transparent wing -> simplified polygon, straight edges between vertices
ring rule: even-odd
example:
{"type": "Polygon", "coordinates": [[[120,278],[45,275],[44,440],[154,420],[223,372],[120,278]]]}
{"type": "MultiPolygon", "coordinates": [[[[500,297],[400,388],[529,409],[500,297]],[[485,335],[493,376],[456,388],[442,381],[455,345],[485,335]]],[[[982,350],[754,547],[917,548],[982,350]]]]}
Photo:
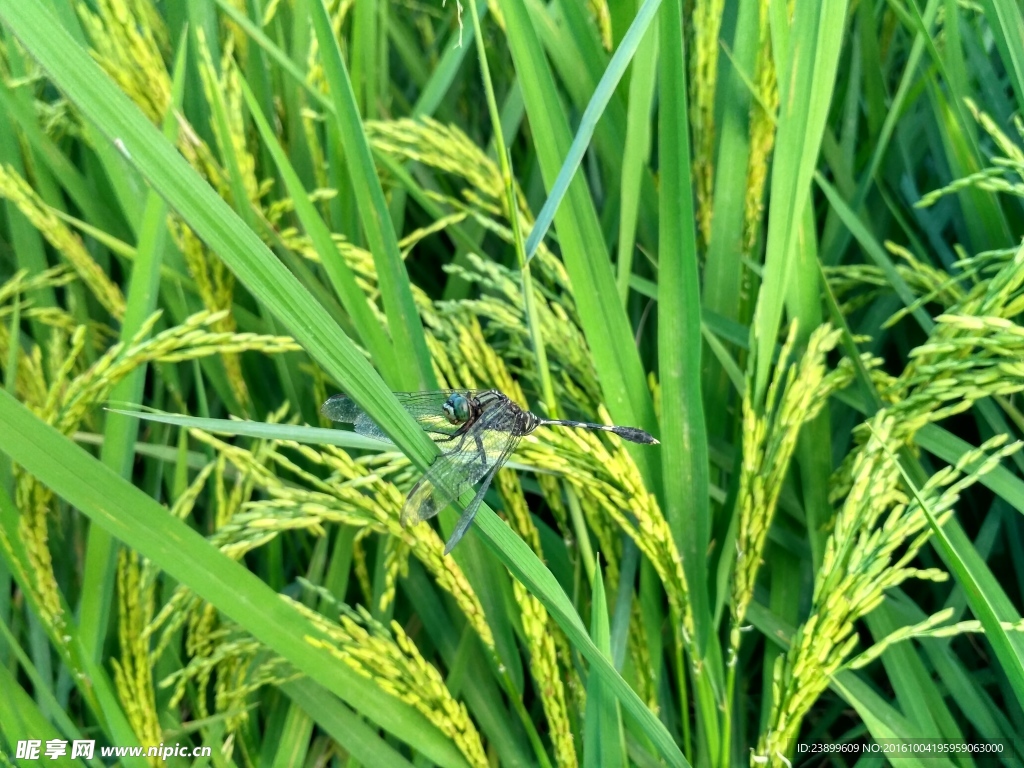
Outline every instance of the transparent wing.
{"type": "MultiPolygon", "coordinates": [[[[428,471],[412,489],[403,508],[401,520],[404,526],[431,518],[487,474],[494,467],[505,461],[520,438],[514,431],[507,429],[508,415],[504,407],[487,410],[464,434],[452,439],[453,445],[432,464],[428,471]]],[[[471,507],[479,505],[479,500],[475,499],[471,507]]]]}
{"type": "MultiPolygon", "coordinates": [[[[432,439],[445,441],[458,431],[462,426],[448,422],[442,407],[452,394],[458,393],[468,397],[473,397],[478,393],[473,390],[439,390],[428,392],[399,392],[393,393],[402,405],[432,439]]],[[[353,424],[355,431],[359,434],[387,442],[391,442],[383,430],[349,397],[343,394],[337,394],[330,397],[321,408],[321,414],[332,421],[353,424]]]]}
{"type": "Polygon", "coordinates": [[[472,523],[489,486],[496,473],[505,463],[514,451],[520,439],[520,435],[513,435],[511,439],[501,455],[484,478],[473,499],[465,509],[445,546],[444,555],[448,555],[464,535],[472,523]]]}

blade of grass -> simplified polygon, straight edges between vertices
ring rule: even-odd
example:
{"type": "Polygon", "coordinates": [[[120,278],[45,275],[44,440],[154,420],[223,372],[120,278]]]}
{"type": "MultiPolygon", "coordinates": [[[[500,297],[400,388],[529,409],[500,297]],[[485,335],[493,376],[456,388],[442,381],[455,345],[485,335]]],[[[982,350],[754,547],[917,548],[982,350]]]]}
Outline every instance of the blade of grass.
{"type": "MultiPolygon", "coordinates": [[[[558,206],[555,216],[563,258],[572,283],[583,330],[592,352],[606,405],[617,423],[635,425],[656,432],[653,406],[630,328],[619,301],[606,247],[592,199],[582,178],[576,177],[569,183],[564,205],[558,206]]],[[[530,16],[523,0],[503,0],[501,6],[507,23],[508,39],[534,137],[538,137],[536,148],[545,185],[553,187],[570,146],[569,128],[530,16]]],[[[629,446],[630,453],[652,488],[660,487],[652,460],[645,453],[629,446]]],[[[609,89],[598,97],[605,101],[611,96],[609,89]]]]}
{"type": "Polygon", "coordinates": [[[53,20],[44,7],[0,0],[0,16],[10,26],[60,87],[111,141],[117,139],[125,149],[128,160],[225,262],[254,295],[280,319],[303,346],[389,434],[410,449],[424,469],[437,451],[431,442],[415,424],[347,337],[340,333],[328,314],[316,303],[259,239],[194,171],[168,142],[148,123],[128,99],[53,20]]]}
{"type": "MultiPolygon", "coordinates": [[[[150,190],[145,203],[126,301],[126,310],[121,326],[120,341],[129,344],[146,320],[156,309],[164,251],[167,241],[167,203],[154,191],[150,190]]],[[[86,550],[79,613],[79,628],[83,645],[95,663],[101,661],[114,596],[117,550],[116,542],[101,527],[90,528],[86,550]]],[[[138,420],[113,414],[106,421],[100,455],[102,461],[122,477],[130,478],[134,460],[134,444],[138,435],[138,420]]],[[[172,84],[171,107],[164,122],[163,133],[169,142],[174,143],[178,130],[176,110],[180,108],[188,46],[183,37],[177,53],[172,84]]],[[[138,402],[142,396],[148,366],[144,364],[134,369],[111,390],[111,399],[138,402]]]]}
{"type": "Polygon", "coordinates": [[[623,543],[623,550],[620,566],[619,580],[610,627],[610,656],[616,668],[621,671],[626,658],[627,642],[627,635],[634,605],[634,589],[640,558],[639,550],[634,542],[627,537],[623,543]]]}
{"type": "Polygon", "coordinates": [[[229,558],[145,494],[38,419],[5,392],[0,395],[0,413],[14,440],[5,442],[2,448],[12,459],[109,532],[217,608],[267,646],[362,713],[441,765],[466,765],[461,753],[419,712],[377,688],[373,683],[351,670],[324,649],[308,641],[321,635],[305,618],[244,567],[229,558]]]}
{"type": "MultiPolygon", "coordinates": [[[[603,680],[597,675],[591,675],[587,681],[586,707],[583,726],[583,768],[602,768],[627,764],[624,737],[617,701],[607,690],[603,680]]],[[[607,657],[611,658],[611,645],[610,626],[599,555],[594,560],[594,573],[592,599],[591,635],[595,644],[607,657]]]]}
{"type": "Polygon", "coordinates": [[[959,526],[952,520],[944,526],[940,525],[928,504],[921,498],[917,486],[899,460],[890,453],[907,485],[926,517],[931,528],[936,548],[964,591],[974,614],[981,622],[1019,705],[1024,706],[1024,653],[1019,638],[1014,638],[1004,627],[1004,623],[1017,623],[1021,618],[999,588],[995,579],[959,526]]]}
{"type": "Polygon", "coordinates": [[[37,157],[43,161],[64,188],[70,198],[92,222],[103,229],[115,231],[120,228],[115,222],[115,217],[97,196],[76,166],[61,152],[53,141],[39,126],[37,117],[30,104],[26,105],[6,84],[0,83],[0,112],[6,113],[22,132],[37,157]]]}
{"type": "Polygon", "coordinates": [[[621,178],[619,232],[617,254],[617,282],[620,300],[625,305],[628,298],[630,277],[632,272],[633,252],[636,246],[636,233],[638,212],[641,205],[641,189],[643,177],[650,157],[651,143],[651,118],[655,87],[657,80],[658,43],[657,16],[651,22],[638,49],[633,56],[633,65],[629,84],[626,141],[623,153],[623,165],[621,178]]]}
{"type": "MultiPolygon", "coordinates": [[[[47,10],[11,0],[0,0],[0,16],[59,86],[110,139],[119,138],[131,162],[233,270],[259,301],[264,302],[314,357],[409,456],[421,468],[427,467],[437,448],[419,428],[347,338],[335,328],[326,313],[268,251],[265,245],[197,175],[62,29],[56,26],[47,10]]],[[[568,598],[530,549],[485,506],[481,508],[475,530],[490,544],[495,554],[543,603],[598,673],[604,675],[627,713],[672,765],[686,764],[666,730],[594,646],[568,598]]],[[[627,344],[643,398],[650,409],[650,399],[634,348],[627,344]]],[[[612,306],[618,307],[609,267],[604,263],[612,306]]],[[[468,505],[473,493],[467,492],[459,501],[468,505]]],[[[564,146],[568,145],[567,127],[562,123],[564,146]]],[[[629,332],[620,313],[622,329],[629,339],[629,332]]]]}
{"type": "MultiPolygon", "coordinates": [[[[10,649],[12,656],[17,662],[25,676],[31,681],[33,690],[37,700],[36,705],[29,707],[29,711],[34,711],[37,707],[43,710],[39,714],[58,728],[62,737],[72,740],[83,738],[80,731],[58,700],[48,691],[27,655],[21,647],[5,621],[0,621],[0,644],[10,649]]],[[[38,738],[37,732],[26,730],[11,740],[11,744],[27,737],[38,738]]],[[[9,695],[13,695],[13,688],[16,684],[12,678],[8,681],[4,681],[0,688],[9,695]]],[[[8,713],[0,716],[0,721],[17,722],[18,718],[12,717],[8,713]]],[[[89,765],[99,768],[103,765],[96,757],[87,761],[89,765]]],[[[9,674],[17,668],[2,666],[3,674],[9,674]]]]}
{"type": "Polygon", "coordinates": [[[601,675],[623,707],[624,713],[646,736],[670,766],[689,766],[664,726],[640,700],[629,686],[615,671],[610,661],[594,644],[570,601],[550,572],[536,557],[526,543],[513,533],[507,525],[485,507],[481,507],[475,530],[491,547],[492,551],[501,561],[542,603],[566,634],[570,642],[590,663],[590,673],[601,675]]]}
{"type": "Polygon", "coordinates": [[[286,440],[309,444],[324,444],[360,450],[379,450],[393,448],[390,444],[344,430],[301,426],[230,419],[219,419],[176,415],[149,409],[145,411],[111,408],[109,412],[139,419],[188,428],[196,428],[215,434],[243,436],[264,440],[286,440]]]}
{"type": "MultiPolygon", "coordinates": [[[[273,704],[263,731],[264,737],[261,747],[260,764],[269,768],[287,768],[291,766],[304,764],[312,746],[312,738],[314,731],[314,721],[309,714],[292,701],[279,700],[273,704]]],[[[327,694],[336,704],[336,699],[327,694]]]]}
{"type": "MultiPolygon", "coordinates": [[[[732,52],[727,58],[728,64],[719,81],[722,110],[719,128],[719,149],[715,159],[715,173],[711,236],[706,255],[702,296],[704,308],[733,320],[740,320],[742,303],[736,299],[741,293],[745,267],[742,263],[743,226],[750,141],[748,128],[751,100],[750,82],[756,63],[759,39],[758,3],[743,2],[739,4],[732,52]]],[[[708,367],[704,387],[707,409],[709,435],[724,436],[730,428],[727,415],[728,393],[722,368],[713,364],[708,367]]]]}
{"type": "MultiPolygon", "coordinates": [[[[806,517],[807,534],[811,545],[812,567],[816,569],[821,565],[824,551],[828,518],[831,514],[829,499],[829,482],[833,469],[830,452],[821,450],[820,446],[829,444],[832,432],[828,409],[823,409],[814,420],[804,425],[799,434],[796,455],[800,490],[806,517]]],[[[787,291],[787,312],[798,324],[797,343],[804,347],[814,330],[822,324],[823,320],[819,273],[819,257],[813,206],[809,204],[804,209],[801,232],[794,254],[794,272],[787,291]]],[[[796,610],[796,602],[791,602],[792,609],[796,610]]]]}
{"type": "MultiPolygon", "coordinates": [[[[313,445],[331,445],[349,449],[372,451],[391,451],[396,449],[393,444],[341,429],[323,428],[233,419],[218,419],[177,415],[151,409],[144,411],[114,408],[107,408],[111,412],[148,421],[183,427],[200,429],[214,434],[250,437],[263,440],[284,440],[313,445]]],[[[134,450],[141,455],[151,456],[170,462],[175,449],[162,448],[139,443],[134,450]]],[[[554,474],[510,460],[504,466],[522,471],[554,474]]],[[[189,453],[189,468],[200,469],[205,463],[205,459],[200,459],[199,454],[189,453]],[[193,463],[191,457],[197,457],[193,463]]],[[[93,444],[100,442],[96,437],[76,432],[75,438],[78,443],[93,444]]]]}
{"type": "Polygon", "coordinates": [[[352,91],[358,111],[368,119],[375,119],[377,111],[377,97],[375,75],[377,32],[377,3],[372,0],[354,0],[352,14],[351,35],[349,43],[352,91]]]}
{"type": "MultiPolygon", "coordinates": [[[[907,719],[856,672],[845,670],[833,675],[829,687],[856,709],[872,737],[876,739],[914,739],[914,730],[907,719]]],[[[750,623],[759,630],[766,640],[784,650],[788,650],[794,631],[794,627],[779,619],[755,599],[751,602],[747,614],[750,623]]],[[[901,759],[906,765],[920,768],[941,765],[945,768],[953,768],[953,762],[935,757],[917,761],[912,755],[901,759]]]]}
{"type": "Polygon", "coordinates": [[[1019,113],[1024,111],[1024,10],[1015,0],[982,0],[981,4],[989,24],[990,30],[1000,54],[1015,95],[1019,113]]]}
{"type": "MultiPolygon", "coordinates": [[[[434,115],[452,84],[462,64],[464,59],[474,42],[475,31],[471,25],[463,30],[454,29],[449,39],[444,42],[444,53],[439,62],[435,65],[425,86],[421,91],[411,112],[412,117],[416,117],[434,115]],[[461,40],[461,44],[454,44],[452,40],[461,40]]],[[[477,13],[482,20],[486,15],[488,10],[487,0],[477,0],[477,13]]]]}
{"type": "Polygon", "coordinates": [[[659,87],[659,173],[661,178],[658,286],[658,354],[662,409],[662,443],[661,454],[664,489],[663,509],[684,562],[697,628],[695,643],[700,656],[711,632],[707,605],[706,554],[710,537],[708,458],[700,376],[702,348],[699,274],[691,180],[688,107],[681,5],[677,0],[666,0],[661,23],[659,87]]]}
{"type": "Polygon", "coordinates": [[[381,293],[396,357],[407,364],[398,370],[401,377],[399,388],[412,391],[435,389],[436,384],[420,318],[414,304],[409,281],[401,256],[396,236],[359,113],[355,97],[323,0],[310,0],[309,4],[325,74],[335,107],[334,125],[342,144],[362,223],[376,265],[381,293]]]}
{"type": "MultiPolygon", "coordinates": [[[[37,274],[45,270],[48,265],[42,235],[28,220],[12,201],[4,199],[0,203],[0,210],[6,211],[7,233],[14,256],[13,266],[15,270],[26,269],[31,274],[37,274]]],[[[20,176],[25,177],[25,169],[13,116],[0,112],[0,163],[11,166],[20,176]]],[[[52,287],[45,287],[34,293],[34,300],[39,306],[50,307],[57,306],[56,293],[52,287]]],[[[32,324],[33,337],[39,339],[46,338],[48,332],[44,324],[35,320],[32,324]]]]}
{"type": "MultiPolygon", "coordinates": [[[[46,628],[50,635],[50,643],[66,667],[77,671],[71,678],[84,702],[113,744],[136,745],[137,740],[119,703],[105,669],[91,661],[80,640],[78,630],[68,606],[63,604],[63,596],[59,594],[63,623],[59,628],[50,623],[46,628]]],[[[12,558],[7,563],[22,594],[30,616],[39,616],[41,611],[29,582],[30,560],[18,532],[20,523],[19,511],[6,491],[0,489],[0,526],[10,546],[12,558]]],[[[147,764],[144,758],[127,756],[125,760],[135,766],[144,768],[147,764]]],[[[9,393],[2,391],[8,401],[15,402],[9,393]]],[[[8,554],[3,548],[0,553],[8,554]]],[[[49,654],[50,648],[43,649],[49,654]]]]}
{"type": "MultiPolygon", "coordinates": [[[[61,733],[53,726],[47,716],[25,691],[13,673],[7,667],[0,667],[0,687],[5,693],[0,702],[0,730],[4,734],[6,742],[12,747],[27,739],[32,739],[42,741],[59,740],[68,734],[61,733]]],[[[67,759],[67,765],[84,766],[84,761],[67,759]]],[[[38,758],[44,757],[44,747],[40,743],[38,758]]]]}
{"type": "MultiPolygon", "coordinates": [[[[899,118],[903,115],[907,100],[913,87],[917,85],[919,77],[918,66],[929,38],[926,32],[934,22],[941,0],[929,0],[921,16],[922,24],[906,57],[906,64],[895,94],[890,101],[884,100],[884,95],[876,92],[882,86],[882,82],[875,82],[877,78],[869,77],[868,102],[877,108],[869,110],[869,120],[881,108],[885,116],[876,138],[872,140],[873,149],[871,157],[850,206],[853,211],[860,212],[871,188],[876,182],[875,177],[890,146],[899,118]]],[[[848,246],[851,234],[847,228],[836,226],[831,228],[827,227],[822,242],[823,262],[827,265],[836,265],[848,246]]],[[[869,28],[864,34],[872,39],[865,52],[869,65],[881,58],[874,55],[877,45],[874,30],[869,28]]],[[[862,4],[861,23],[870,28],[869,6],[862,4]]],[[[868,71],[873,72],[870,65],[868,71]]]]}
{"type": "MultiPolygon", "coordinates": [[[[703,666],[712,631],[708,603],[706,555],[710,538],[709,469],[700,375],[702,349],[699,275],[690,163],[689,124],[681,2],[666,0],[660,25],[658,160],[661,181],[659,215],[658,318],[658,356],[661,393],[663,510],[684,563],[696,635],[686,649],[695,668],[703,666]]],[[[723,671],[713,663],[707,664],[707,674],[691,676],[689,682],[677,652],[678,691],[681,712],[688,712],[687,685],[692,682],[705,744],[711,751],[711,762],[716,765],[721,736],[719,702],[712,689],[723,690],[723,671]]],[[[684,639],[677,630],[677,650],[683,647],[684,639]]]]}
{"type": "MultiPolygon", "coordinates": [[[[847,0],[825,0],[820,3],[802,3],[794,5],[794,17],[788,47],[773,38],[773,50],[784,64],[779,66],[780,110],[772,173],[764,277],[758,299],[752,331],[752,347],[756,348],[754,359],[754,403],[762,402],[772,364],[771,352],[777,340],[786,287],[789,283],[795,246],[818,157],[824,127],[833,93],[842,45],[843,25],[834,21],[846,18],[847,0]]],[[[780,34],[789,26],[772,23],[773,34],[780,34]]]]}
{"type": "MultiPolygon", "coordinates": [[[[949,742],[965,742],[964,735],[946,704],[942,690],[931,677],[930,665],[926,665],[920,651],[912,643],[895,643],[883,653],[881,660],[895,692],[895,702],[911,721],[920,738],[937,737],[949,742]]],[[[891,600],[886,600],[865,619],[876,642],[907,624],[900,621],[891,605],[891,600]]]]}
{"type": "Polygon", "coordinates": [[[336,292],[358,333],[359,340],[368,351],[385,380],[391,382],[397,387],[400,381],[393,346],[373,313],[365,295],[356,283],[354,275],[332,239],[330,230],[309,198],[299,178],[256,101],[246,81],[242,78],[241,85],[243,94],[265,145],[275,162],[294,205],[296,214],[309,235],[336,292]]]}
{"type": "MultiPolygon", "coordinates": [[[[411,768],[412,764],[360,717],[323,688],[309,680],[301,680],[286,683],[281,687],[291,700],[296,704],[356,760],[366,765],[384,768],[411,768]]],[[[281,766],[297,764],[294,762],[285,762],[281,766]]]]}
{"type": "Polygon", "coordinates": [[[590,145],[597,123],[604,112],[628,66],[655,17],[655,13],[661,4],[661,0],[644,0],[634,20],[604,72],[582,117],[576,134],[543,206],[527,239],[526,246],[527,259],[532,258],[555,218],[555,214],[567,192],[585,152],[590,145]]]}
{"type": "MultiPolygon", "coordinates": [[[[503,765],[527,768],[538,765],[538,757],[531,753],[528,738],[503,700],[502,695],[478,643],[473,642],[468,649],[461,643],[456,621],[443,604],[425,571],[417,561],[411,560],[408,577],[400,581],[404,592],[417,608],[417,612],[432,643],[451,671],[461,666],[465,673],[457,695],[464,699],[471,714],[488,740],[494,745],[503,765]]],[[[451,672],[446,683],[454,691],[451,672]]]]}
{"type": "Polygon", "coordinates": [[[330,106],[329,100],[309,83],[304,73],[296,63],[257,26],[227,0],[214,0],[219,9],[245,32],[247,36],[261,48],[279,65],[295,84],[300,85],[308,96],[322,106],[330,106]]]}
{"type": "MultiPolygon", "coordinates": [[[[535,30],[558,80],[565,87],[574,123],[576,114],[585,112],[600,83],[600,77],[609,66],[610,58],[600,43],[594,26],[571,4],[544,4],[538,0],[524,0],[535,30]]],[[[622,171],[622,154],[627,128],[626,96],[616,88],[597,124],[592,145],[593,162],[588,169],[588,177],[606,190],[605,206],[602,223],[608,232],[614,225],[615,197],[619,188],[622,171]]],[[[638,229],[641,237],[653,251],[656,247],[657,238],[656,193],[653,174],[646,169],[641,184],[638,229]]],[[[634,19],[635,7],[629,7],[630,21],[634,19]]]]}

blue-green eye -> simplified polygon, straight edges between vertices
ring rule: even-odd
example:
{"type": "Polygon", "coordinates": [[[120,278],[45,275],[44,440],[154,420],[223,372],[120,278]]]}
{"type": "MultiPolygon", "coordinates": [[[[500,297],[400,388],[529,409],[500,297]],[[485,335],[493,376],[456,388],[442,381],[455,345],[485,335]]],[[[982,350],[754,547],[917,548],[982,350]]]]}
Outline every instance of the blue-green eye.
{"type": "Polygon", "coordinates": [[[467,398],[459,394],[453,394],[448,398],[443,407],[446,417],[451,424],[462,424],[468,420],[470,413],[469,402],[467,398]]]}

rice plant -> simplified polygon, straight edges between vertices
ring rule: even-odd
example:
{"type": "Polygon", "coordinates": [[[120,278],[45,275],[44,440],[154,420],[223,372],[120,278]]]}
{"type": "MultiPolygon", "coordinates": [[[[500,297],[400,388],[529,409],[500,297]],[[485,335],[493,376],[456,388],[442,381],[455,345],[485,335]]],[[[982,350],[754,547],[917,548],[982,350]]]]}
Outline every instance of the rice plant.
{"type": "Polygon", "coordinates": [[[3,764],[53,758],[80,765],[609,766],[973,765],[1024,760],[1024,479],[1024,326],[1024,11],[1016,2],[694,0],[390,3],[373,0],[0,0],[0,731],[3,764]],[[444,546],[472,490],[428,523],[402,525],[404,499],[441,451],[392,393],[496,389],[542,418],[637,426],[661,442],[637,446],[611,434],[553,426],[525,434],[490,486],[472,528],[449,556],[444,546]],[[321,402],[343,391],[390,441],[338,429],[320,415],[321,402]]]}

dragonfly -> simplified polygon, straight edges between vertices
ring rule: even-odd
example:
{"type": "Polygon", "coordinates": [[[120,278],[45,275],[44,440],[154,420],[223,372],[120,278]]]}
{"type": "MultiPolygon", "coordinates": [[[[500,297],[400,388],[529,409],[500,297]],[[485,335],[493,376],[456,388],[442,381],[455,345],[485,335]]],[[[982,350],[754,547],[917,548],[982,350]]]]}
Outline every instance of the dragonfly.
{"type": "MultiPolygon", "coordinates": [[[[628,441],[641,444],[659,444],[657,440],[643,429],[567,420],[544,419],[522,408],[499,390],[442,390],[426,392],[395,392],[398,401],[443,452],[409,492],[401,514],[401,524],[406,526],[430,519],[478,482],[480,486],[459,520],[444,549],[446,556],[462,538],[470,526],[494,476],[512,454],[521,439],[541,426],[561,426],[611,432],[628,441]]],[[[321,414],[332,421],[352,424],[356,433],[391,443],[384,431],[346,394],[335,394],[321,406],[321,414]]]]}

